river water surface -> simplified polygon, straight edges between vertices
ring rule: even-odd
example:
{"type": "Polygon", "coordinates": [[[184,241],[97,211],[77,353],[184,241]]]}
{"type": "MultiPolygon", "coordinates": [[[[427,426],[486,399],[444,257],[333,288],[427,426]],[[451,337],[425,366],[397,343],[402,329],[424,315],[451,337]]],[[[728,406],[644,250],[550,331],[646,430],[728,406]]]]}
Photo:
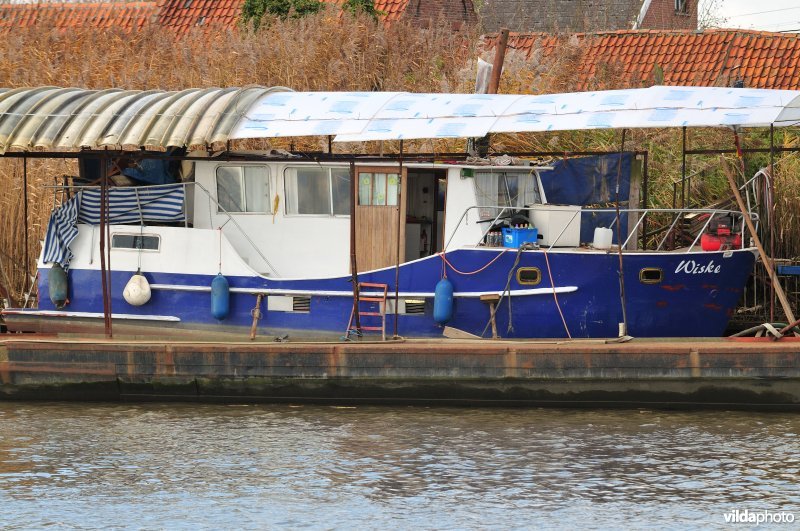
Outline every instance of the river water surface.
{"type": "MultiPolygon", "coordinates": [[[[792,512],[800,523],[800,415],[756,413],[514,409],[471,409],[262,405],[99,404],[0,403],[0,528],[264,529],[327,528],[389,529],[564,528],[726,527],[724,514],[734,510],[792,512]]],[[[799,525],[774,526],[789,529],[799,525]]]]}

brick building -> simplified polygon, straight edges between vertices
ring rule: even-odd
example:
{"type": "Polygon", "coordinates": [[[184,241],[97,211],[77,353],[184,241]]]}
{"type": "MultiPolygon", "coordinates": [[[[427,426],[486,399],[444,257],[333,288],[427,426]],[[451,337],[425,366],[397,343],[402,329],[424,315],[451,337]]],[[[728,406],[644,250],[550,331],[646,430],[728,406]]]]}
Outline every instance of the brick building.
{"type": "Polygon", "coordinates": [[[630,29],[696,29],[698,20],[698,0],[484,0],[478,15],[485,32],[495,32],[504,27],[517,32],[539,32],[560,33],[608,31],[630,29]]]}

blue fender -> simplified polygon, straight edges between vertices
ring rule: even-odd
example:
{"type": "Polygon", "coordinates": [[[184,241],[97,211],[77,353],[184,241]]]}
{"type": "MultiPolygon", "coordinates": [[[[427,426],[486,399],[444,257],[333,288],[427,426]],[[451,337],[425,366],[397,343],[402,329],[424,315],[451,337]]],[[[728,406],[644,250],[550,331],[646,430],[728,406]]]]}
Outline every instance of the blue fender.
{"type": "Polygon", "coordinates": [[[433,316],[436,323],[443,325],[450,321],[453,315],[453,311],[454,301],[453,297],[454,289],[452,284],[447,278],[443,278],[436,284],[434,295],[434,303],[433,316]]]}
{"type": "Polygon", "coordinates": [[[56,308],[60,310],[66,305],[68,298],[68,278],[67,273],[60,264],[54,263],[51,268],[48,275],[48,286],[50,299],[56,308]]]}
{"type": "Polygon", "coordinates": [[[223,275],[219,274],[212,280],[211,287],[211,313],[215,319],[222,320],[228,316],[230,308],[230,298],[229,283],[223,275]]]}

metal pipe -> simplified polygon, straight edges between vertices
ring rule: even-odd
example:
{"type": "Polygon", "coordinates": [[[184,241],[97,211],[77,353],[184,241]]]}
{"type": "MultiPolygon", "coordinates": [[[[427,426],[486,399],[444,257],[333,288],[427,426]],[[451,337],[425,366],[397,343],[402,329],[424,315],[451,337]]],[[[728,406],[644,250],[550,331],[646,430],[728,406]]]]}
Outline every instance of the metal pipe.
{"type": "MultiPolygon", "coordinates": [[[[648,208],[649,195],[648,191],[649,183],[648,165],[649,161],[648,151],[645,151],[643,157],[643,197],[644,209],[648,208]]],[[[647,251],[647,240],[645,236],[647,233],[647,215],[645,214],[643,218],[642,229],[643,236],[642,239],[642,249],[647,251]]]]}
{"type": "MultiPolygon", "coordinates": [[[[358,198],[358,193],[357,178],[354,158],[351,157],[350,164],[350,239],[351,280],[353,291],[353,314],[355,322],[356,330],[360,335],[361,331],[359,305],[359,294],[358,275],[356,237],[356,205],[358,198]]],[[[349,329],[345,334],[349,334],[349,329]]]]}
{"type": "MultiPolygon", "coordinates": [[[[258,161],[281,162],[303,162],[303,155],[310,160],[328,162],[347,162],[350,158],[350,154],[330,154],[314,152],[302,153],[289,157],[274,157],[252,153],[242,154],[221,153],[211,158],[207,156],[174,155],[158,152],[124,151],[119,150],[81,150],[83,151],[23,152],[10,152],[0,154],[0,158],[65,159],[98,158],[106,154],[114,156],[122,156],[135,160],[148,159],[172,161],[258,161]]],[[[583,151],[509,151],[503,153],[516,157],[568,157],[598,155],[614,155],[617,151],[597,150],[585,150],[583,151]]],[[[458,152],[420,152],[404,155],[406,162],[412,161],[429,162],[439,160],[465,160],[469,154],[458,152]]],[[[360,155],[359,162],[383,162],[396,160],[394,156],[373,153],[360,155]]],[[[775,147],[776,152],[800,151],[800,147],[775,147]]],[[[745,150],[745,152],[758,152],[769,153],[767,148],[754,148],[745,150]]],[[[706,154],[730,153],[732,150],[709,150],[706,154]]],[[[696,151],[687,151],[687,154],[704,154],[696,151]]],[[[637,155],[645,151],[635,151],[637,155]]]]}
{"type": "MultiPolygon", "coordinates": [[[[638,231],[639,226],[643,223],[649,213],[646,208],[644,212],[641,216],[637,221],[635,225],[622,245],[623,248],[627,247],[627,246],[632,236],[638,231]]],[[[614,224],[617,221],[615,220],[614,224]]]]}
{"type": "Polygon", "coordinates": [[[685,125],[682,129],[682,164],[681,171],[682,175],[681,182],[681,207],[684,208],[686,207],[685,187],[686,177],[686,151],[687,129],[685,125]]]}
{"type": "Polygon", "coordinates": [[[498,92],[500,79],[503,67],[509,34],[509,30],[506,28],[502,28],[497,39],[494,59],[492,66],[492,72],[487,91],[488,94],[497,94],[498,92]]]}
{"type": "MultiPolygon", "coordinates": [[[[261,251],[255,244],[246,232],[240,226],[233,216],[231,216],[217,200],[213,198],[209,191],[202,184],[195,182],[193,184],[205,192],[210,201],[211,201],[228,216],[228,220],[225,223],[229,221],[233,223],[248,242],[264,261],[272,270],[276,275],[280,276],[280,274],[272,264],[268,260],[261,251]]],[[[209,216],[211,214],[209,208],[209,216]]]]}
{"type": "Polygon", "coordinates": [[[29,226],[28,217],[28,189],[27,166],[27,157],[23,157],[23,207],[24,229],[24,274],[23,293],[28,293],[28,282],[30,277],[29,270],[29,226]]]}
{"type": "Polygon", "coordinates": [[[394,328],[393,339],[398,339],[399,305],[399,283],[400,265],[401,235],[403,233],[401,225],[403,219],[402,215],[404,194],[402,194],[403,184],[403,153],[404,143],[401,138],[399,149],[399,167],[397,189],[397,236],[396,255],[395,278],[395,297],[394,328]]]}
{"type": "Polygon", "coordinates": [[[107,338],[112,338],[111,319],[111,315],[109,303],[109,289],[107,272],[106,253],[106,247],[107,243],[106,238],[107,233],[105,229],[108,221],[107,214],[108,205],[106,200],[108,191],[107,178],[107,160],[104,156],[101,160],[101,165],[100,212],[99,228],[100,234],[99,244],[100,250],[100,265],[102,292],[104,324],[104,331],[107,338]]]}
{"type": "MultiPolygon", "coordinates": [[[[301,153],[291,157],[272,157],[254,154],[239,155],[223,153],[213,157],[214,161],[262,161],[285,162],[303,162],[303,156],[326,162],[348,162],[349,154],[330,154],[315,152],[301,153]]],[[[104,152],[81,151],[79,152],[10,152],[0,155],[0,158],[63,159],[98,158],[104,152]]],[[[598,150],[584,150],[582,151],[510,151],[504,153],[510,156],[521,157],[566,157],[616,154],[616,151],[598,150]]],[[[136,160],[143,159],[201,161],[212,160],[207,156],[173,155],[151,152],[108,150],[109,154],[127,157],[136,160]]],[[[417,160],[424,162],[430,162],[434,160],[465,160],[469,155],[459,152],[418,152],[404,155],[406,162],[417,160]]],[[[686,149],[686,155],[704,155],[733,154],[737,153],[735,149],[686,149]]],[[[359,162],[375,162],[395,160],[393,154],[383,155],[377,153],[359,155],[359,162]]],[[[775,146],[775,153],[800,152],[800,146],[788,147],[775,146]]],[[[769,148],[743,148],[741,153],[770,153],[769,148]]],[[[635,151],[636,154],[641,154],[645,151],[635,151]]]]}
{"type": "Polygon", "coordinates": [[[662,250],[661,249],[669,235],[671,233],[681,216],[681,210],[678,210],[674,220],[670,226],[664,237],[659,244],[656,249],[656,251],[662,250]]]}
{"type": "Polygon", "coordinates": [[[689,247],[690,250],[696,245],[698,241],[705,232],[716,214],[712,213],[702,228],[698,233],[698,234],[689,247]]]}
{"type": "MultiPolygon", "coordinates": [[[[770,247],[770,256],[775,257],[774,226],[774,203],[773,199],[774,167],[774,124],[770,124],[770,164],[767,182],[767,189],[769,193],[767,206],[768,210],[767,223],[767,228],[769,233],[770,247]]],[[[775,292],[774,287],[770,283],[770,322],[775,321],[775,292]]]]}
{"type": "Polygon", "coordinates": [[[628,336],[628,329],[624,278],[623,255],[621,241],[621,234],[620,207],[619,208],[620,192],[621,169],[627,129],[623,128],[622,132],[619,155],[615,190],[616,196],[615,203],[617,230],[618,254],[619,269],[618,272],[620,291],[620,297],[622,312],[622,330],[620,330],[620,337],[628,336]]]}

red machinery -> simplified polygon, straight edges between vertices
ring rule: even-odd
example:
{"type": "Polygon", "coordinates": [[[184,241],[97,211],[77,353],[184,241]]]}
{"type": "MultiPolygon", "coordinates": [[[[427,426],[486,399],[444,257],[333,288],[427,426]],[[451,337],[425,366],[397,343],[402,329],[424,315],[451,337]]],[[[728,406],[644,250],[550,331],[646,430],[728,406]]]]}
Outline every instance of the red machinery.
{"type": "Polygon", "coordinates": [[[732,218],[728,216],[724,216],[714,218],[709,225],[709,232],[701,235],[701,248],[705,251],[713,251],[740,248],[742,244],[742,238],[740,233],[732,234],[732,218]]]}

